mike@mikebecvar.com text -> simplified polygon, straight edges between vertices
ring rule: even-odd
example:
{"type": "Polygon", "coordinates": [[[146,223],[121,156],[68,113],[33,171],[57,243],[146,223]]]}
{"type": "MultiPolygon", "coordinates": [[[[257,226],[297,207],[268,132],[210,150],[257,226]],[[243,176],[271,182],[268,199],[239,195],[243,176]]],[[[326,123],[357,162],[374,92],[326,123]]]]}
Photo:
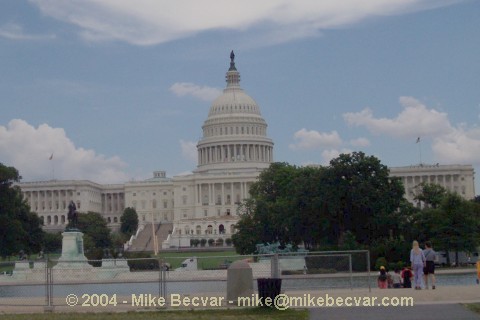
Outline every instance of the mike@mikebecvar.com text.
{"type": "Polygon", "coordinates": [[[170,307],[174,308],[189,307],[221,307],[227,304],[242,307],[253,307],[264,306],[273,307],[279,310],[285,310],[291,307],[310,308],[323,307],[409,307],[414,305],[414,297],[404,296],[383,297],[369,296],[356,296],[336,297],[328,294],[318,295],[307,293],[300,295],[295,295],[279,294],[274,298],[266,297],[262,297],[257,294],[239,297],[234,300],[228,300],[223,296],[183,296],[179,294],[172,293],[166,297],[152,294],[132,294],[129,296],[117,296],[117,294],[83,294],[80,297],[74,294],[69,294],[66,298],[66,302],[68,306],[96,307],[102,307],[122,305],[133,307],[170,307]]]}

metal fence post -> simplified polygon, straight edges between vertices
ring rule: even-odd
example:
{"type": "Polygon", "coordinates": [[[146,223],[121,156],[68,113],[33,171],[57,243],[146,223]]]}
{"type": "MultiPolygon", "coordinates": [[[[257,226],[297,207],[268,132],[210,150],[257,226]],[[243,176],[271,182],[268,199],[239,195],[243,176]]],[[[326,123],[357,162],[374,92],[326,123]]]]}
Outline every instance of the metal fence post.
{"type": "Polygon", "coordinates": [[[352,291],[353,289],[353,273],[352,258],[352,254],[347,255],[349,256],[349,265],[350,281],[350,287],[352,291]]]}
{"type": "Polygon", "coordinates": [[[368,279],[367,277],[368,281],[368,284],[369,292],[371,292],[371,288],[370,273],[371,266],[370,265],[370,253],[368,249],[367,251],[367,265],[368,279]]]}
{"type": "Polygon", "coordinates": [[[46,259],[45,266],[45,300],[46,298],[44,309],[45,312],[53,312],[54,308],[53,301],[53,274],[52,267],[48,265],[50,264],[48,256],[46,259]]]}
{"type": "Polygon", "coordinates": [[[159,268],[159,296],[165,298],[166,296],[166,264],[164,259],[160,259],[158,260],[159,268]]]}
{"type": "Polygon", "coordinates": [[[279,278],[279,260],[278,253],[275,253],[271,258],[271,274],[272,278],[279,278]]]}

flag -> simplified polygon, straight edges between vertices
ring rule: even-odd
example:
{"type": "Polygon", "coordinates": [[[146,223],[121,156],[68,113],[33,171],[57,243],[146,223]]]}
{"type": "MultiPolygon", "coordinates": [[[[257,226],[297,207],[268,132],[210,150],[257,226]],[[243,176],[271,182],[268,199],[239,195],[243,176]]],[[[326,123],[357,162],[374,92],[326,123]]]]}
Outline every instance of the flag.
{"type": "Polygon", "coordinates": [[[49,158],[49,160],[52,160],[53,158],[53,152],[49,158]]]}
{"type": "Polygon", "coordinates": [[[416,141],[416,143],[419,143],[420,141],[420,137],[418,137],[416,141]]]}

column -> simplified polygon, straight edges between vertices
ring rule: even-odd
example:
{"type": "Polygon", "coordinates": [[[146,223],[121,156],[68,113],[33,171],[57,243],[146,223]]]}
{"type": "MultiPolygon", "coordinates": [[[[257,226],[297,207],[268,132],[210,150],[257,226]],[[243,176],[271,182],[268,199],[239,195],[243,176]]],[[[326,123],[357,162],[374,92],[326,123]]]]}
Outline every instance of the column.
{"type": "Polygon", "coordinates": [[[201,202],[201,184],[197,184],[197,204],[200,204],[201,202]]]}
{"type": "Polygon", "coordinates": [[[225,186],[223,182],[221,185],[221,205],[224,205],[225,203],[225,186]]]}

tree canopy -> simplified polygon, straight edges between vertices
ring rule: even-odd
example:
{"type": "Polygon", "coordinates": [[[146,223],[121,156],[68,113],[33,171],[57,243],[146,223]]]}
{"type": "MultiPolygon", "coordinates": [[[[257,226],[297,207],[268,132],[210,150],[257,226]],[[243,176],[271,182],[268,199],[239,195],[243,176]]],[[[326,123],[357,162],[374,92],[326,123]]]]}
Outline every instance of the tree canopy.
{"type": "Polygon", "coordinates": [[[359,244],[367,245],[376,239],[399,234],[398,226],[402,224],[403,216],[398,213],[403,203],[404,189],[399,179],[389,177],[388,168],[380,163],[378,159],[360,152],[349,154],[343,154],[331,161],[328,167],[298,167],[283,163],[274,163],[260,174],[258,181],[250,188],[250,198],[239,207],[240,220],[237,225],[237,232],[232,239],[238,251],[244,253],[251,253],[257,243],[278,242],[282,245],[289,243],[296,246],[302,243],[308,248],[316,248],[329,245],[343,246],[347,232],[351,233],[359,244]]]}
{"type": "Polygon", "coordinates": [[[18,172],[14,167],[8,167],[0,163],[0,256],[4,257],[16,254],[21,250],[27,253],[31,253],[40,251],[44,236],[44,232],[41,228],[41,220],[35,213],[31,212],[28,204],[23,198],[21,191],[18,187],[13,186],[13,183],[20,181],[21,177],[18,172]]]}
{"type": "Polygon", "coordinates": [[[135,209],[134,208],[126,207],[120,219],[121,222],[120,231],[127,236],[131,236],[132,235],[137,231],[138,225],[139,222],[137,213],[135,209]]]}
{"type": "Polygon", "coordinates": [[[104,249],[110,249],[112,245],[112,241],[110,229],[108,228],[106,220],[99,213],[93,212],[86,213],[80,213],[78,217],[78,223],[77,227],[84,233],[84,243],[85,255],[90,259],[102,259],[104,249]]]}

